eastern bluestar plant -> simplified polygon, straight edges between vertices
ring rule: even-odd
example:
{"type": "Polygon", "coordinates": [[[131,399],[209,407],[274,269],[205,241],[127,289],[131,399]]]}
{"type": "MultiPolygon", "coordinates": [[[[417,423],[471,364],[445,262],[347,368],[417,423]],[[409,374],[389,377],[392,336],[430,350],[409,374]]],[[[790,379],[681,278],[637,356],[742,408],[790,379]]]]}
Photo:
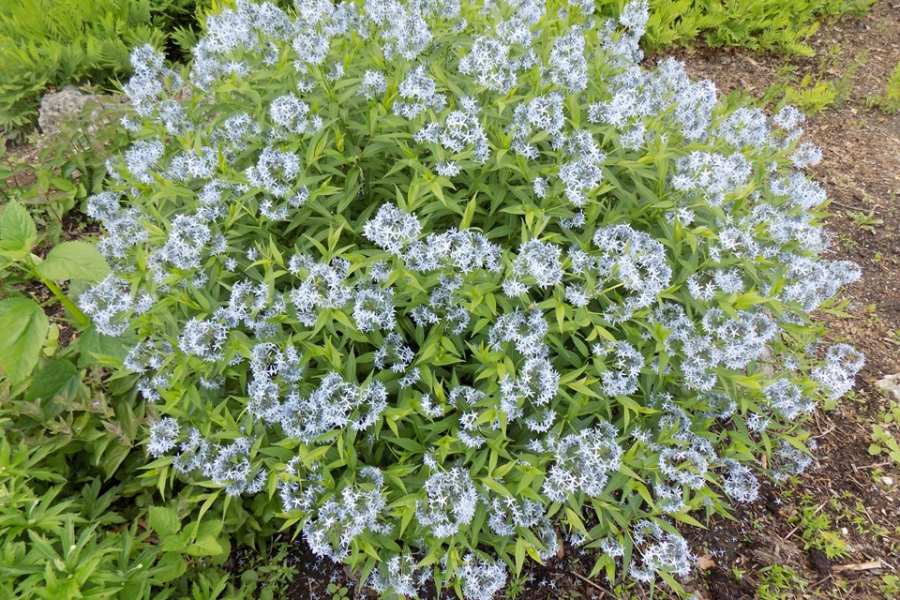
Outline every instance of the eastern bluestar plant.
{"type": "Polygon", "coordinates": [[[821,329],[809,316],[861,273],[854,264],[820,258],[829,243],[820,225],[827,194],[800,170],[821,155],[801,139],[803,115],[786,105],[772,118],[757,108],[720,100],[712,83],[691,81],[680,62],[666,58],[645,69],[639,43],[649,15],[646,0],[628,2],[617,22],[593,14],[593,1],[297,1],[294,11],[240,0],[209,18],[189,70],[178,74],[149,46],[133,53],[134,76],[125,88],[136,114],[122,123],[136,139],[124,156],[109,163],[110,189],[88,201],[88,213],[103,223],[107,236],[100,244],[114,271],[81,297],[81,307],[102,334],[137,338],[124,363],[154,414],[147,445],[152,471],[218,485],[231,496],[264,495],[260,516],[279,510],[318,555],[348,564],[378,591],[406,595],[450,585],[467,598],[490,598],[527,559],[549,560],[565,538],[597,550],[595,572],[647,582],[688,574],[693,556],[673,522],[696,523],[694,511],[726,513],[731,503],[754,501],[762,478],[784,479],[809,465],[812,439],[800,426],[820,398],[836,399],[850,388],[864,357],[847,345],[819,348],[821,329]]]}

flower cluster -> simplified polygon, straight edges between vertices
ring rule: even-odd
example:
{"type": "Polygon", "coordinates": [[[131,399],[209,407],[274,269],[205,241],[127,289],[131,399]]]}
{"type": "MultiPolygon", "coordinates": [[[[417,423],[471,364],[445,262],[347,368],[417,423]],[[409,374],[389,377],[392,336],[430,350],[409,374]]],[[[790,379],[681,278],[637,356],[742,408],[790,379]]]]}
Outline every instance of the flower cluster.
{"type": "Polygon", "coordinates": [[[603,18],[593,2],[517,0],[477,3],[466,0],[298,0],[289,12],[270,3],[239,0],[210,17],[188,73],[174,73],[152,47],[134,52],[135,75],[125,88],[136,110],[124,123],[134,144],[109,165],[109,190],[89,198],[87,210],[106,230],[100,246],[113,272],[78,298],[99,333],[131,342],[121,368],[133,373],[151,419],[147,447],[160,482],[169,463],[184,481],[203,479],[234,497],[257,495],[242,506],[270,519],[279,511],[317,554],[365,570],[378,592],[414,596],[431,583],[454,585],[468,600],[492,598],[525,555],[551,561],[564,537],[601,549],[606,568],[644,582],[689,572],[693,556],[670,522],[700,508],[725,513],[729,502],[752,502],[764,478],[785,479],[809,467],[813,445],[801,423],[819,402],[848,392],[865,359],[849,345],[818,346],[822,331],[809,316],[861,275],[855,264],[822,259],[829,240],[821,226],[825,190],[801,171],[821,158],[814,146],[801,141],[803,117],[788,106],[772,117],[752,106],[726,107],[710,82],[692,80],[672,58],[645,68],[639,42],[648,20],[648,1],[631,0],[617,19],[603,18]]]}
{"type": "Polygon", "coordinates": [[[478,500],[477,491],[467,472],[458,466],[449,471],[433,473],[426,481],[424,487],[427,499],[417,509],[417,517],[420,523],[430,528],[434,535],[440,538],[453,536],[473,519],[478,500]]]}

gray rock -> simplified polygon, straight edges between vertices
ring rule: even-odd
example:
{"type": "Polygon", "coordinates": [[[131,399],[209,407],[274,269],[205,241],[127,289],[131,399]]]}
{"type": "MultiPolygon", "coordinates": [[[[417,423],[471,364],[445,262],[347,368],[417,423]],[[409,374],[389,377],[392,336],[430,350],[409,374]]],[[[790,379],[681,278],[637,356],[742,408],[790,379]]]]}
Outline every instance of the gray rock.
{"type": "Polygon", "coordinates": [[[895,373],[897,374],[888,375],[877,381],[876,386],[885,392],[893,396],[895,400],[900,401],[900,373],[895,373]]]}
{"type": "Polygon", "coordinates": [[[58,133],[62,123],[79,115],[88,103],[98,101],[98,96],[93,94],[85,93],[72,86],[68,86],[59,91],[46,94],[40,102],[38,123],[43,135],[52,135],[58,133]]]}

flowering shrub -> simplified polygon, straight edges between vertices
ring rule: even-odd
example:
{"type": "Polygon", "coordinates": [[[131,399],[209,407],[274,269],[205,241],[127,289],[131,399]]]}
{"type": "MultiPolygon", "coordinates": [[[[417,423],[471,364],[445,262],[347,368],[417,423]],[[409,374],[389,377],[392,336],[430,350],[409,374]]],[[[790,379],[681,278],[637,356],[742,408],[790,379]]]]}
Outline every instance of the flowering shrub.
{"type": "Polygon", "coordinates": [[[257,495],[252,509],[263,518],[279,511],[319,555],[348,564],[378,590],[414,596],[427,583],[452,586],[467,598],[490,598],[528,558],[544,561],[555,554],[563,538],[598,549],[597,570],[645,581],[687,574],[693,557],[672,523],[756,498],[760,477],[785,478],[810,463],[810,440],[799,424],[820,400],[846,393],[864,358],[849,346],[816,347],[820,332],[808,316],[860,273],[854,264],[819,259],[828,242],[819,224],[825,192],[800,171],[820,158],[816,148],[800,141],[803,116],[788,106],[771,118],[759,109],[719,103],[713,84],[692,81],[674,59],[643,69],[639,41],[648,17],[646,1],[629,2],[616,23],[592,16],[593,2],[326,1],[303,0],[290,15],[270,4],[243,2],[210,18],[188,74],[175,73],[147,46],[132,54],[135,76],[126,87],[137,116],[124,122],[137,140],[110,166],[111,189],[89,199],[88,210],[108,232],[100,245],[114,272],[81,296],[80,306],[105,335],[137,336],[123,367],[139,375],[142,395],[154,404],[148,446],[154,473],[210,482],[233,496],[257,495]]]}

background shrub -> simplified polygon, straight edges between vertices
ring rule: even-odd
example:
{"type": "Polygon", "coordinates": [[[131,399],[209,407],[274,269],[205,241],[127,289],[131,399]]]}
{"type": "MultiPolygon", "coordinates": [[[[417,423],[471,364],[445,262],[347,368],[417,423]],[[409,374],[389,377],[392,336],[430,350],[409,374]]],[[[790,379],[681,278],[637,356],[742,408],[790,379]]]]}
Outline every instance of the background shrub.
{"type": "MultiPolygon", "coordinates": [[[[107,89],[131,72],[127,57],[131,48],[147,43],[165,51],[168,59],[185,61],[203,17],[210,8],[234,5],[233,1],[161,0],[10,0],[0,7],[0,56],[4,77],[0,85],[0,130],[10,132],[33,123],[39,98],[49,85],[59,87],[69,83],[91,83],[107,89]]],[[[817,30],[820,19],[826,16],[865,11],[875,0],[767,0],[748,2],[737,0],[651,0],[651,13],[643,43],[655,51],[673,45],[689,45],[699,39],[713,46],[737,46],[810,55],[813,51],[804,41],[817,30]]],[[[601,0],[595,3],[596,12],[609,17],[617,15],[622,4],[621,0],[601,0]]],[[[291,6],[289,0],[276,2],[282,9],[291,6]]]]}
{"type": "Polygon", "coordinates": [[[144,477],[145,452],[141,448],[146,407],[135,391],[136,376],[110,377],[108,372],[125,358],[128,340],[107,338],[98,333],[71,299],[109,269],[83,230],[90,225],[77,210],[87,196],[100,191],[109,153],[120,151],[127,137],[117,124],[124,108],[118,103],[88,106],[31,155],[2,157],[0,176],[15,184],[3,188],[0,212],[0,324],[5,332],[0,343],[0,598],[120,597],[125,598],[244,597],[271,586],[279,571],[260,567],[258,577],[235,588],[221,568],[231,549],[230,540],[266,549],[267,541],[235,530],[247,521],[238,510],[226,516],[206,505],[206,490],[185,486],[178,496],[162,496],[158,480],[144,477]],[[171,505],[179,506],[189,525],[176,526],[171,505]]]}
{"type": "Polygon", "coordinates": [[[90,83],[103,88],[112,88],[118,79],[131,74],[128,59],[131,48],[144,44],[167,50],[170,58],[183,59],[194,40],[195,14],[206,5],[189,0],[9,0],[0,4],[0,63],[3,75],[0,85],[0,130],[7,131],[32,123],[36,115],[38,100],[48,86],[62,86],[68,83],[90,83]]]}
{"type": "MultiPolygon", "coordinates": [[[[672,522],[696,523],[695,511],[719,512],[757,497],[758,476],[782,479],[801,472],[812,460],[802,420],[821,398],[835,399],[848,390],[864,358],[849,346],[816,347],[821,331],[807,316],[860,274],[854,264],[818,258],[827,243],[819,224],[826,193],[800,171],[821,158],[817,148],[801,141],[803,116],[789,105],[770,118],[757,108],[718,101],[713,84],[691,81],[677,62],[666,59],[649,71],[639,66],[648,5],[632,1],[615,22],[593,14],[593,2],[478,5],[450,2],[337,4],[309,1],[287,14],[270,4],[242,2],[209,18],[189,73],[172,70],[149,45],[131,54],[135,75],[125,88],[137,114],[123,123],[137,139],[110,167],[110,189],[89,199],[87,210],[108,233],[99,245],[114,272],[80,296],[80,307],[107,337],[135,336],[116,377],[134,376],[152,415],[145,477],[165,491],[193,483],[213,488],[202,503],[228,516],[243,510],[243,531],[260,531],[282,524],[301,533],[317,554],[345,562],[378,590],[411,595],[427,580],[473,598],[489,598],[528,557],[542,561],[554,553],[562,535],[600,551],[594,571],[649,582],[688,573],[693,558],[672,522]]],[[[188,511],[174,506],[173,522],[188,511]]]]}
{"type": "MultiPolygon", "coordinates": [[[[814,52],[805,41],[818,29],[821,18],[849,13],[857,14],[865,12],[875,0],[753,0],[651,0],[651,14],[644,42],[652,49],[660,49],[670,45],[689,45],[697,38],[712,46],[741,46],[759,50],[778,51],[809,56],[814,52]]],[[[608,1],[604,4],[618,4],[608,1]]]]}

